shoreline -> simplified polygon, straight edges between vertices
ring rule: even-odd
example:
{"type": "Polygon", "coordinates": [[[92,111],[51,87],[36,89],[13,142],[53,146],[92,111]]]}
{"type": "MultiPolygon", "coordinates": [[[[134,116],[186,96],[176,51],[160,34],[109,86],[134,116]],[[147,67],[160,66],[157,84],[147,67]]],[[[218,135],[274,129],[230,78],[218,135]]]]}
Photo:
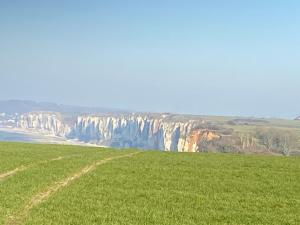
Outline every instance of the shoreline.
{"type": "Polygon", "coordinates": [[[41,132],[34,130],[29,130],[13,127],[0,127],[0,132],[3,132],[13,134],[18,134],[23,135],[29,139],[30,140],[24,140],[24,142],[39,143],[58,144],[71,145],[84,146],[89,147],[108,148],[108,146],[102,146],[94,144],[82,142],[75,139],[66,139],[66,138],[48,134],[45,134],[41,132]]]}

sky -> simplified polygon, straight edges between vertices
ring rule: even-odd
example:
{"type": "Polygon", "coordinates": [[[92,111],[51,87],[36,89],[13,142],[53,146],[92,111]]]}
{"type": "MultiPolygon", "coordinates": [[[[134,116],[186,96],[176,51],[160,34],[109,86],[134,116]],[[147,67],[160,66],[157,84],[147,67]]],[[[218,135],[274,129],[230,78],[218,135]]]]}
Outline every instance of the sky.
{"type": "Polygon", "coordinates": [[[228,0],[193,1],[189,0],[111,0],[107,1],[45,0],[0,0],[0,100],[17,99],[43,101],[86,106],[98,106],[139,111],[185,113],[196,114],[293,118],[300,115],[300,12],[300,1],[254,0],[250,1],[228,0]]]}

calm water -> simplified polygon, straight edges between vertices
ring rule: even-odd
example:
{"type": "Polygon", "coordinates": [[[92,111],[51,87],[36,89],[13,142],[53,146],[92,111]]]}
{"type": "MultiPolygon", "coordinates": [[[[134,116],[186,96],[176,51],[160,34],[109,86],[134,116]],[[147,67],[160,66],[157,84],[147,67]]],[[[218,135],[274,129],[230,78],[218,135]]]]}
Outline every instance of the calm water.
{"type": "Polygon", "coordinates": [[[0,131],[0,141],[4,141],[19,142],[34,142],[38,141],[34,139],[35,138],[29,135],[18,133],[13,133],[2,131],[0,131]]]}
{"type": "Polygon", "coordinates": [[[21,142],[46,143],[66,143],[66,140],[58,137],[52,137],[43,135],[26,133],[15,133],[13,132],[0,130],[0,141],[17,142],[21,142]]]}
{"type": "Polygon", "coordinates": [[[17,132],[17,133],[4,130],[0,130],[0,143],[1,141],[14,142],[23,142],[38,143],[57,144],[61,144],[89,146],[94,146],[89,144],[88,144],[76,141],[76,140],[67,141],[66,139],[58,137],[46,136],[42,134],[34,133],[35,134],[29,133],[21,133],[17,132]]]}

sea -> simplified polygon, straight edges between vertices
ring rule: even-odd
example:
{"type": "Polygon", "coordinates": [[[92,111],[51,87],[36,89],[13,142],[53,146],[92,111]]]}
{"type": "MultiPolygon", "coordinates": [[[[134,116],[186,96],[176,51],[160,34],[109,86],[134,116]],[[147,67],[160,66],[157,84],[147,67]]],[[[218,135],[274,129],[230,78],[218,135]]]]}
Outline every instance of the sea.
{"type": "Polygon", "coordinates": [[[32,136],[27,134],[17,133],[10,132],[4,131],[0,131],[0,141],[15,142],[37,142],[36,138],[35,138],[32,136]]]}
{"type": "Polygon", "coordinates": [[[106,147],[104,146],[99,146],[92,144],[81,142],[77,140],[68,140],[66,139],[61,137],[49,136],[37,133],[33,133],[17,131],[12,129],[12,130],[5,128],[1,128],[0,126],[0,142],[19,142],[36,143],[57,144],[77,145],[93,147],[106,147]]]}
{"type": "Polygon", "coordinates": [[[0,142],[19,142],[38,143],[49,143],[62,144],[66,144],[68,143],[66,139],[60,138],[58,137],[48,136],[36,133],[30,133],[22,132],[6,129],[1,129],[0,127],[0,142]]]}

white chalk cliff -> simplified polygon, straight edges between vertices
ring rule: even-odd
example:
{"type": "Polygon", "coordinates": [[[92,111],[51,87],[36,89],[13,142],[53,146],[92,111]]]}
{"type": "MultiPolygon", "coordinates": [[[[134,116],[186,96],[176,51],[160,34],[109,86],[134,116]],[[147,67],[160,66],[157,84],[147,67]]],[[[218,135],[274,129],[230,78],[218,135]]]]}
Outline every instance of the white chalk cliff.
{"type": "Polygon", "coordinates": [[[34,112],[21,115],[17,121],[17,126],[24,129],[35,130],[43,133],[75,139],[95,144],[107,146],[120,147],[120,148],[127,147],[146,149],[153,149],[169,151],[190,152],[196,152],[199,148],[199,140],[205,138],[208,140],[218,137],[212,133],[197,128],[205,122],[201,119],[190,120],[175,118],[167,114],[131,114],[109,115],[99,115],[93,116],[91,115],[79,116],[71,123],[67,123],[59,113],[41,112],[34,112]]]}
{"type": "Polygon", "coordinates": [[[56,136],[65,137],[71,132],[71,127],[67,125],[67,124],[63,122],[62,117],[59,113],[39,112],[35,112],[33,113],[28,113],[20,115],[16,122],[16,126],[23,129],[36,131],[40,132],[44,134],[56,136]]]}

